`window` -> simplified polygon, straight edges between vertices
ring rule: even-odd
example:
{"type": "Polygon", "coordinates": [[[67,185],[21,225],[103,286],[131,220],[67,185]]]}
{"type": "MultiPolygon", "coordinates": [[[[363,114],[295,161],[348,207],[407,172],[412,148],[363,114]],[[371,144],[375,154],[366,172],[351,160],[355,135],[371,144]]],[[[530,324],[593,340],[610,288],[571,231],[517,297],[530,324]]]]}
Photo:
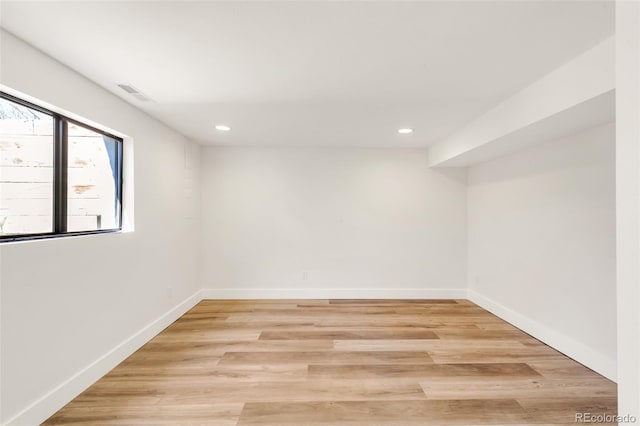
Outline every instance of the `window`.
{"type": "Polygon", "coordinates": [[[0,241],[8,241],[116,231],[121,230],[122,218],[122,167],[123,143],[122,139],[4,93],[0,92],[0,241]]]}
{"type": "Polygon", "coordinates": [[[102,229],[112,229],[120,227],[120,170],[118,166],[122,145],[119,140],[75,123],[69,123],[67,133],[68,137],[67,150],[68,154],[67,171],[67,230],[72,232],[102,229]]]}

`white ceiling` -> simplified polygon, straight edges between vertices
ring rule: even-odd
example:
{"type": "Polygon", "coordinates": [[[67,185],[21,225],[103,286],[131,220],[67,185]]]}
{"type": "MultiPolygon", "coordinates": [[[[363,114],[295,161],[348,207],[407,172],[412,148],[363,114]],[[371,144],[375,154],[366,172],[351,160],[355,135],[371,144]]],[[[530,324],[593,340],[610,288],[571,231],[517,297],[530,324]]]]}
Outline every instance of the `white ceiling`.
{"type": "Polygon", "coordinates": [[[4,0],[1,4],[1,26],[193,139],[205,143],[231,145],[337,145],[360,146],[426,146],[436,143],[498,102],[614,33],[614,4],[610,1],[469,1],[282,2],[202,1],[20,2],[4,0]],[[133,84],[154,102],[139,102],[117,87],[119,83],[133,84]],[[214,130],[214,124],[228,124],[234,129],[226,134],[214,130]],[[397,135],[398,127],[415,127],[412,135],[397,135]]]}

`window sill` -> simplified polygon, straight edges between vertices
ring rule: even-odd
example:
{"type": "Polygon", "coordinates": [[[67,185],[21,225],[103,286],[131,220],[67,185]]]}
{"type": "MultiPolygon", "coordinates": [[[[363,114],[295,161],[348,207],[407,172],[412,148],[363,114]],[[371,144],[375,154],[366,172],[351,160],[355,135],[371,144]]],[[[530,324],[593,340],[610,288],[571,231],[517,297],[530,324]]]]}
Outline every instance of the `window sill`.
{"type": "Polygon", "coordinates": [[[109,234],[118,234],[126,232],[120,229],[110,229],[108,230],[85,231],[79,232],[72,232],[60,234],[56,234],[52,233],[48,234],[35,234],[27,235],[5,236],[0,236],[0,245],[15,243],[19,243],[39,241],[54,240],[64,238],[68,238],[109,234]]]}

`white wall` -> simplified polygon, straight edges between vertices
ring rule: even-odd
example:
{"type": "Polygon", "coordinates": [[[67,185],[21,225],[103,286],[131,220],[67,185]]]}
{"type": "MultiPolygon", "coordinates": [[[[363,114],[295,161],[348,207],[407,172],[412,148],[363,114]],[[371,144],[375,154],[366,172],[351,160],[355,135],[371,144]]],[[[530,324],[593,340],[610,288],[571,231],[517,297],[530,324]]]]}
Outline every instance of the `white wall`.
{"type": "Polygon", "coordinates": [[[616,128],[617,234],[618,351],[618,411],[620,415],[633,415],[640,424],[640,142],[640,2],[624,1],[616,1],[616,83],[617,87],[616,106],[617,113],[616,128]]]}
{"type": "Polygon", "coordinates": [[[204,287],[211,289],[206,295],[221,297],[463,297],[466,281],[466,190],[464,170],[429,170],[425,150],[407,149],[293,148],[222,148],[206,147],[202,156],[203,184],[202,203],[203,225],[204,287]]]}
{"type": "Polygon", "coordinates": [[[530,333],[610,378],[615,378],[616,339],[615,242],[615,125],[607,124],[564,139],[541,144],[516,153],[471,167],[468,172],[468,202],[469,286],[471,299],[492,310],[530,333]]]}
{"type": "Polygon", "coordinates": [[[35,403],[14,422],[18,424],[37,424],[109,369],[164,324],[155,321],[177,306],[172,316],[189,305],[177,305],[200,290],[198,246],[195,242],[199,226],[199,205],[197,199],[199,184],[199,147],[133,107],[7,33],[1,32],[0,83],[133,137],[135,157],[135,232],[8,244],[1,245],[1,376],[1,424],[8,421],[35,403]]]}

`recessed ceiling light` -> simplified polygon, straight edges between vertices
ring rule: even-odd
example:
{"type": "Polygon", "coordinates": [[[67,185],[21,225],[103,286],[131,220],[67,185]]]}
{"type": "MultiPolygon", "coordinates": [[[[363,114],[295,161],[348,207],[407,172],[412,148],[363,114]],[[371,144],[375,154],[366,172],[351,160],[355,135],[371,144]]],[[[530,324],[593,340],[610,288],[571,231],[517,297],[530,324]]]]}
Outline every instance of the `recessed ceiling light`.
{"type": "Polygon", "coordinates": [[[403,134],[408,134],[413,132],[414,130],[411,128],[400,128],[399,130],[398,128],[398,133],[403,134]]]}
{"type": "Polygon", "coordinates": [[[216,125],[215,128],[216,130],[223,131],[230,131],[231,129],[231,127],[226,125],[216,125]]]}

